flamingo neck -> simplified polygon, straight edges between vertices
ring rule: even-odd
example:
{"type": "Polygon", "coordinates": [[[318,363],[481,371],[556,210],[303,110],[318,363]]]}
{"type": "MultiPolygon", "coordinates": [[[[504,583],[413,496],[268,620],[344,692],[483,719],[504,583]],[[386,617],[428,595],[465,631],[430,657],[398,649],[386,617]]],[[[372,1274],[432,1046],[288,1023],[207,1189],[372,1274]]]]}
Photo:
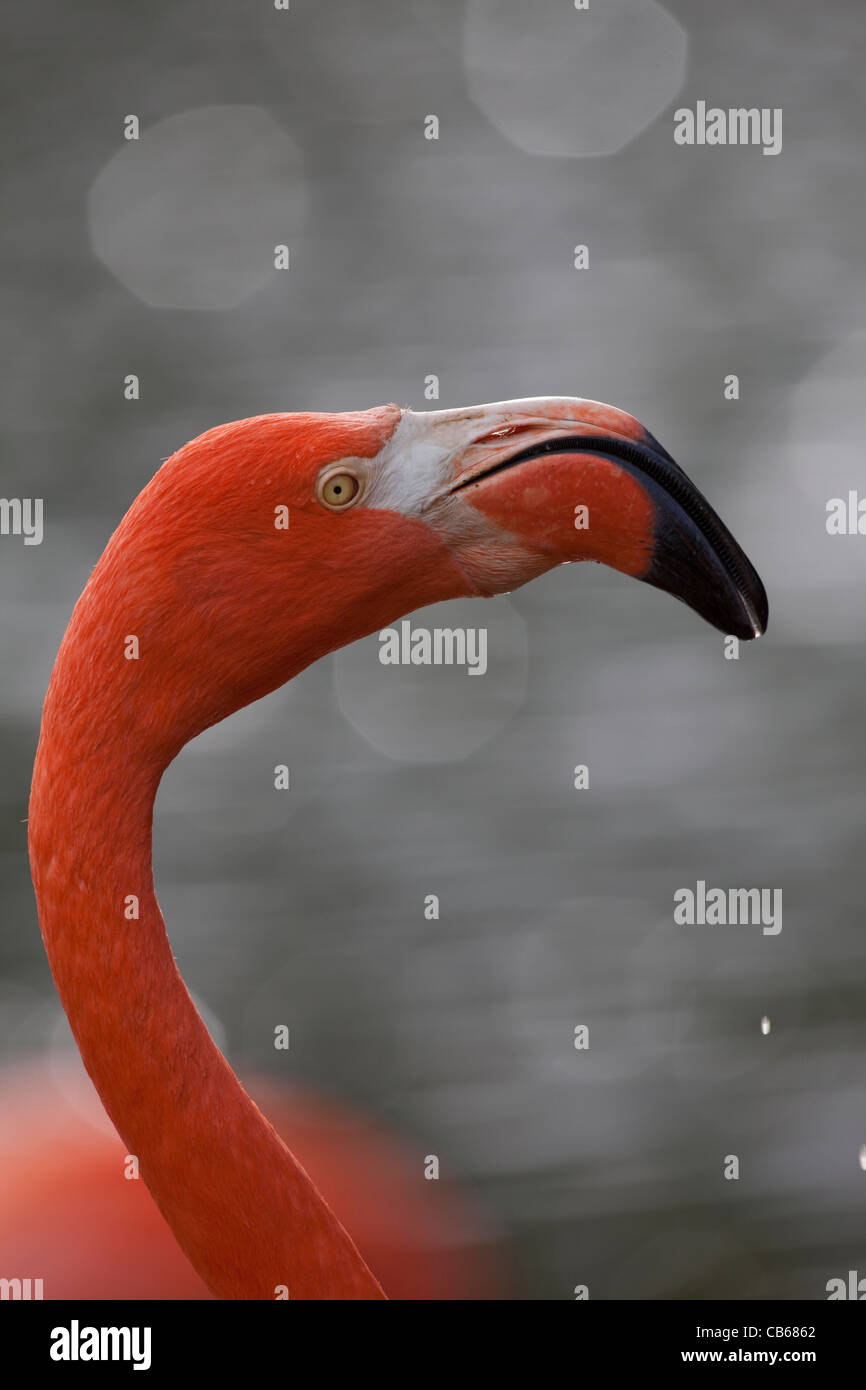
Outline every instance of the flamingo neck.
{"type": "Polygon", "coordinates": [[[134,684],[113,633],[99,595],[99,570],[79,604],[57,660],[46,700],[32,787],[29,824],[31,859],[41,927],[54,978],[86,1067],[129,1153],[137,1156],[141,1174],[187,1257],[216,1296],[231,1299],[272,1299],[283,1294],[300,1299],[377,1299],[385,1296],[348,1235],[294,1157],[249,1097],[210,1037],[176,967],[153,886],[151,836],[153,803],[162,772],[185,741],[217,716],[213,709],[174,718],[170,694],[138,670],[134,684]]]}

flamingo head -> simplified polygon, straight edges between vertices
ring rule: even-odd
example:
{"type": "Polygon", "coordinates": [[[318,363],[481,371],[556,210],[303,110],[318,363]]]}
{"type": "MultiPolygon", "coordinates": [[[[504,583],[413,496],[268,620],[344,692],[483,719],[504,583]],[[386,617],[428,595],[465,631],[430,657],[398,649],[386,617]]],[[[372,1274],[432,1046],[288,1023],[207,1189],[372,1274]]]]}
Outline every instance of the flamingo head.
{"type": "Polygon", "coordinates": [[[390,624],[415,609],[453,597],[508,592],[564,562],[596,561],[669,592],[725,633],[752,640],[767,628],[767,598],[759,577],[737,542],[685,473],[635,418],[610,406],[578,398],[546,397],[419,413],[393,405],[355,413],[269,415],[223,425],[200,436],[170,458],[135,502],[110,543],[93,582],[112,584],[111,603],[123,632],[145,629],[151,651],[164,644],[166,658],[152,669],[175,672],[177,708],[196,730],[274,688],[327,652],[390,624]],[[194,664],[178,659],[185,650],[198,653],[194,664]]]}
{"type": "Polygon", "coordinates": [[[467,593],[490,595],[516,588],[559,564],[584,560],[599,562],[675,595],[721,631],[748,640],[765,632],[768,600],[759,577],[737,542],[685,473],[638,421],[621,410],[586,399],[551,397],[509,401],[475,407],[418,413],[393,406],[356,416],[326,417],[366,431],[364,442],[332,436],[325,461],[313,459],[302,471],[296,500],[307,526],[329,536],[328,552],[345,577],[348,593],[357,579],[360,598],[369,603],[372,571],[380,573],[399,608],[467,593]]]}

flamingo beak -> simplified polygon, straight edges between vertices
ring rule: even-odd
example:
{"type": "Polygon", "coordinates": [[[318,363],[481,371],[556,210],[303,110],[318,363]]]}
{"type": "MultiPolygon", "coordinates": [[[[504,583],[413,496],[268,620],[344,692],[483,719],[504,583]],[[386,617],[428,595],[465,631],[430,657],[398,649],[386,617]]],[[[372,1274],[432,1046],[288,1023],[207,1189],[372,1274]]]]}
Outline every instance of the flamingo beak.
{"type": "Polygon", "coordinates": [[[588,559],[604,563],[675,596],[720,631],[748,641],[765,633],[768,616],[767,596],[759,576],[734,537],[691,480],[649,432],[629,414],[600,403],[568,398],[537,398],[456,411],[435,412],[443,430],[462,442],[451,453],[446,495],[472,513],[475,525],[467,525],[469,559],[477,571],[487,550],[484,528],[494,528],[503,543],[522,554],[525,572],[515,577],[518,584],[559,563],[588,559]]]}

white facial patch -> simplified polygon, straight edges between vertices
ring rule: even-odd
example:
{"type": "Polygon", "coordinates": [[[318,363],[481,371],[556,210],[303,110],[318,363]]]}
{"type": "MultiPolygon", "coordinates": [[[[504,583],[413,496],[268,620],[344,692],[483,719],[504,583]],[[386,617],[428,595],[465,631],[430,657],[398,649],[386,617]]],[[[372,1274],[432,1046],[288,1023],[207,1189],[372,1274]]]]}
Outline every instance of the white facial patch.
{"type": "Polygon", "coordinates": [[[390,510],[411,517],[419,517],[441,498],[453,479],[454,458],[478,440],[489,442],[500,432],[506,436],[512,427],[533,425],[566,428],[578,424],[585,407],[606,411],[610,408],[580,398],[560,397],[535,397],[450,409],[416,412],[405,408],[389,440],[374,458],[348,460],[364,480],[363,506],[390,510]]]}
{"type": "Polygon", "coordinates": [[[452,441],[435,437],[430,428],[430,416],[403,410],[401,418],[388,441],[374,459],[362,460],[369,481],[363,498],[363,506],[390,510],[408,516],[418,516],[433,496],[447,483],[450,472],[449,460],[453,449],[452,441]]]}
{"type": "Polygon", "coordinates": [[[427,412],[402,411],[401,418],[389,440],[374,459],[360,460],[361,470],[368,480],[363,501],[364,506],[389,509],[407,516],[418,516],[451,481],[451,461],[455,452],[489,429],[507,426],[511,419],[536,419],[540,425],[549,422],[552,408],[560,407],[558,413],[565,420],[584,402],[570,398],[543,398],[539,397],[427,412]]]}

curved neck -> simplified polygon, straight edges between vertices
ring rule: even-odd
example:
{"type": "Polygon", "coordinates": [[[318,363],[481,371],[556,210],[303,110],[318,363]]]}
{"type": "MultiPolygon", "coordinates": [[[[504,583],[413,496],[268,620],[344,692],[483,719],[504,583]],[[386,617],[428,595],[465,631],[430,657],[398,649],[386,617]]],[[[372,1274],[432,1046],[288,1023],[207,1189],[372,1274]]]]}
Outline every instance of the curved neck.
{"type": "Polygon", "coordinates": [[[295,1159],[246,1093],[210,1037],[177,970],[153,887],[151,852],[152,807],[162,771],[184,742],[212,719],[209,711],[190,712],[187,728],[167,717],[158,728],[152,711],[171,709],[171,695],[143,662],[126,662],[122,650],[123,631],[107,620],[98,570],[79,604],[57,660],[46,701],[31,794],[29,839],[40,922],[54,978],[86,1067],[111,1118],[184,1252],[215,1295],[222,1298],[274,1299],[285,1286],[291,1299],[373,1299],[385,1296],[347,1234],[295,1159]]]}

